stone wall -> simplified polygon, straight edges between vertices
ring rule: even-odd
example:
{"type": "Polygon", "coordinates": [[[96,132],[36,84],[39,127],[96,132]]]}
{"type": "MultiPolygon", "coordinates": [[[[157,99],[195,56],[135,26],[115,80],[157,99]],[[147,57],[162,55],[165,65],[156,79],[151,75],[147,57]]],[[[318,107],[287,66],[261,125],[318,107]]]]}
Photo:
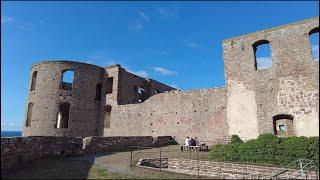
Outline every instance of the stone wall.
{"type": "MultiPolygon", "coordinates": [[[[202,161],[182,159],[170,159],[164,160],[161,164],[165,167],[160,170],[181,173],[193,175],[205,176],[226,179],[262,179],[275,174],[276,173],[285,170],[284,168],[272,167],[252,165],[242,164],[229,163],[208,161],[202,161]]],[[[278,178],[292,178],[296,177],[300,174],[300,170],[289,169],[288,171],[278,176],[278,178]]],[[[142,164],[143,160],[139,160],[137,165],[141,167],[151,164],[156,164],[159,160],[155,158],[154,162],[150,163],[151,159],[148,159],[149,163],[147,164],[142,164]]],[[[316,171],[309,171],[306,175],[306,179],[316,179],[316,171]]]]}
{"type": "Polygon", "coordinates": [[[154,138],[150,136],[138,137],[87,137],[83,138],[79,137],[65,137],[43,136],[30,136],[28,137],[23,137],[1,138],[1,173],[7,172],[11,169],[18,168],[30,161],[43,158],[55,157],[70,156],[78,156],[88,154],[101,153],[106,152],[130,150],[131,146],[134,145],[153,147],[154,146],[165,146],[172,142],[172,138],[168,137],[160,137],[154,138]]]}
{"type": "Polygon", "coordinates": [[[171,91],[169,90],[174,90],[176,89],[169,86],[153,80],[144,78],[131,73],[120,67],[119,72],[119,79],[118,100],[118,104],[122,105],[127,104],[134,104],[139,103],[139,96],[137,92],[139,86],[143,88],[145,90],[144,94],[144,98],[142,98],[143,101],[147,99],[156,94],[156,89],[160,92],[171,91]]]}
{"type": "Polygon", "coordinates": [[[70,156],[68,155],[74,156],[83,154],[82,145],[83,147],[83,142],[82,138],[72,137],[51,137],[32,136],[28,137],[1,138],[1,173],[6,171],[11,168],[15,168],[20,166],[29,161],[44,158],[51,157],[70,156]]]}
{"type": "Polygon", "coordinates": [[[75,137],[80,136],[84,137],[96,135],[96,125],[99,112],[100,101],[95,100],[96,90],[96,85],[101,82],[103,72],[103,68],[96,66],[83,63],[68,61],[45,61],[33,65],[30,74],[30,85],[31,87],[32,74],[37,71],[37,76],[34,90],[29,89],[28,103],[26,105],[26,111],[25,120],[27,119],[28,104],[33,103],[30,127],[26,127],[25,121],[23,126],[23,136],[71,136],[75,137]],[[70,103],[70,108],[68,124],[68,128],[56,128],[57,121],[59,110],[59,103],[70,103]],[[65,70],[74,70],[74,76],[72,90],[61,90],[62,75],[65,70]]]}
{"type": "Polygon", "coordinates": [[[131,146],[138,146],[152,147],[154,139],[150,136],[136,136],[122,137],[118,136],[120,137],[87,137],[83,139],[84,141],[84,150],[85,148],[88,153],[97,153],[102,152],[119,151],[130,150],[131,146]]]}
{"type": "Polygon", "coordinates": [[[115,106],[112,111],[110,127],[110,134],[106,134],[106,136],[122,135],[129,136],[173,136],[177,140],[182,140],[186,138],[186,136],[193,137],[197,137],[202,142],[207,141],[211,141],[228,136],[228,126],[226,120],[226,88],[217,88],[215,89],[206,89],[187,91],[171,91],[155,95],[151,97],[144,102],[139,104],[121,105],[115,106]]]}
{"type": "Polygon", "coordinates": [[[153,147],[156,147],[170,145],[176,145],[178,142],[170,136],[159,136],[153,139],[153,147]]]}
{"type": "Polygon", "coordinates": [[[176,140],[183,141],[187,136],[196,137],[202,142],[209,144],[218,139],[226,139],[233,134],[237,134],[243,139],[252,139],[263,133],[274,133],[274,118],[280,115],[289,115],[293,118],[292,129],[292,135],[301,136],[319,136],[319,62],[312,60],[311,47],[309,39],[309,33],[319,27],[319,17],[314,17],[306,20],[248,34],[234,38],[223,40],[223,50],[226,85],[220,88],[180,91],[159,82],[132,74],[119,65],[114,65],[104,68],[88,64],[68,61],[57,61],[43,62],[33,65],[31,69],[30,83],[34,72],[38,72],[35,90],[30,91],[26,111],[27,116],[28,103],[34,103],[30,127],[26,127],[24,121],[23,135],[41,135],[77,137],[98,136],[174,136],[176,140]],[[257,70],[254,44],[261,41],[269,42],[271,49],[272,68],[257,70]],[[58,115],[59,104],[65,102],[71,103],[68,128],[55,128],[58,115]],[[71,91],[59,90],[63,70],[71,69],[75,71],[74,87],[71,91]],[[97,83],[102,83],[101,100],[95,100],[97,83]],[[136,90],[140,86],[144,88],[143,102],[139,102],[140,96],[136,90]],[[112,92],[106,93],[107,87],[112,86],[107,78],[113,78],[112,92]]]}
{"type": "Polygon", "coordinates": [[[225,65],[225,74],[228,100],[227,111],[227,119],[229,127],[229,134],[237,134],[241,137],[246,136],[250,136],[254,138],[259,134],[266,133],[274,133],[273,122],[273,117],[280,114],[287,114],[293,116],[294,135],[301,136],[319,136],[319,119],[318,115],[319,111],[319,62],[312,60],[311,45],[309,36],[309,32],[319,27],[319,18],[317,17],[290,24],[252,33],[223,41],[223,50],[225,65]],[[272,67],[267,69],[256,70],[255,63],[255,57],[253,45],[263,40],[269,42],[271,50],[272,67]]]}

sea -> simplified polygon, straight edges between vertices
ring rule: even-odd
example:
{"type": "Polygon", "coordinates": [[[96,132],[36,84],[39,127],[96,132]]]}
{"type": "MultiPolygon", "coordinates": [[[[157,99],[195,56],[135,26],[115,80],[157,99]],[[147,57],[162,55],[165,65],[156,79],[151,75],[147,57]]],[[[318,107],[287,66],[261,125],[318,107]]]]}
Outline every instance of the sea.
{"type": "Polygon", "coordinates": [[[12,137],[21,136],[22,135],[22,131],[1,131],[1,137],[12,137]]]}

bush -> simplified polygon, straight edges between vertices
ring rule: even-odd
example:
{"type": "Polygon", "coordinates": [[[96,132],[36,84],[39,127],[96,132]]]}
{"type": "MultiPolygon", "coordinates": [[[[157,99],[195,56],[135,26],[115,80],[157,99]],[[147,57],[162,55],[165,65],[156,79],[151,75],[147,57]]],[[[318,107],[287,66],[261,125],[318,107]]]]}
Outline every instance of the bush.
{"type": "Polygon", "coordinates": [[[231,138],[231,144],[238,143],[243,143],[243,142],[239,136],[237,135],[232,135],[231,138]]]}
{"type": "Polygon", "coordinates": [[[246,141],[248,142],[242,143],[239,141],[239,137],[235,135],[231,137],[231,143],[223,145],[224,144],[215,145],[211,151],[210,155],[212,160],[225,161],[234,161],[250,163],[254,164],[277,165],[285,165],[290,163],[295,160],[300,159],[310,159],[314,160],[317,165],[319,165],[319,137],[296,137],[280,138],[274,135],[270,134],[263,134],[259,135],[257,139],[246,141]]]}

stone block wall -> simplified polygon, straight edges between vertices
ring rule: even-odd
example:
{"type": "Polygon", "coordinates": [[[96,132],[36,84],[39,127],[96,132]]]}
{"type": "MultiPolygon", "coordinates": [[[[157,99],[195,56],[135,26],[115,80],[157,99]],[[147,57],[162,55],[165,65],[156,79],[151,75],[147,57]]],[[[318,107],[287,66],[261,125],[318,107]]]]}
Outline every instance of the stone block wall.
{"type": "Polygon", "coordinates": [[[301,136],[319,136],[319,97],[319,62],[313,60],[311,50],[311,46],[309,33],[319,27],[319,18],[317,17],[302,21],[248,34],[234,38],[227,39],[223,41],[223,51],[225,66],[225,75],[228,101],[227,112],[227,119],[229,126],[229,134],[237,134],[241,137],[246,136],[250,136],[254,138],[259,134],[266,133],[274,133],[273,122],[273,117],[280,114],[287,114],[293,116],[294,135],[301,136]],[[255,58],[254,43],[265,41],[269,42],[271,53],[272,67],[267,69],[257,70],[255,66],[255,58]]]}
{"type": "Polygon", "coordinates": [[[100,101],[95,100],[96,90],[96,85],[101,82],[103,72],[103,68],[93,65],[78,62],[66,61],[45,61],[33,65],[30,74],[30,87],[32,80],[32,76],[34,72],[37,72],[36,82],[34,91],[29,88],[28,100],[26,107],[25,120],[27,120],[28,104],[32,102],[33,106],[31,113],[30,127],[26,127],[25,121],[23,126],[23,136],[64,136],[75,137],[79,136],[83,137],[96,135],[97,120],[99,113],[100,101]],[[57,121],[59,110],[59,103],[69,103],[70,107],[68,124],[68,128],[56,128],[57,121]],[[73,70],[74,74],[72,90],[64,90],[60,88],[63,78],[63,72],[67,70],[73,70]]]}
{"type": "Polygon", "coordinates": [[[153,140],[153,146],[156,147],[160,146],[173,145],[177,144],[178,142],[170,136],[157,136],[159,137],[155,137],[153,140]]]}
{"type": "Polygon", "coordinates": [[[87,137],[83,139],[84,143],[84,149],[86,149],[86,152],[91,153],[107,152],[114,151],[119,151],[130,150],[131,146],[141,146],[152,147],[153,145],[153,137],[149,136],[134,136],[124,137],[118,136],[120,137],[87,137]]]}
{"type": "Polygon", "coordinates": [[[214,89],[206,89],[186,91],[180,91],[176,90],[158,94],[151,97],[144,102],[139,104],[121,105],[113,107],[114,111],[111,112],[110,134],[105,134],[105,136],[123,135],[128,136],[172,136],[178,141],[184,140],[186,136],[193,137],[198,137],[199,141],[209,144],[215,140],[229,137],[228,136],[228,126],[226,120],[226,109],[227,103],[226,92],[226,88],[218,88],[214,89]]]}
{"type": "Polygon", "coordinates": [[[176,89],[169,86],[151,79],[140,77],[136,75],[126,71],[125,69],[121,68],[119,70],[119,77],[118,100],[118,104],[124,105],[125,104],[134,104],[139,103],[139,96],[137,92],[139,86],[141,86],[145,91],[143,100],[145,100],[156,94],[156,89],[160,92],[171,91],[169,90],[174,90],[176,89]]]}
{"type": "Polygon", "coordinates": [[[50,157],[70,156],[74,156],[83,154],[82,145],[83,147],[83,142],[82,138],[74,137],[51,137],[31,136],[29,137],[2,138],[1,139],[1,172],[5,171],[11,168],[18,167],[26,162],[38,159],[50,157]]]}
{"type": "Polygon", "coordinates": [[[223,50],[226,85],[220,88],[180,91],[162,83],[135,75],[127,71],[119,65],[114,65],[104,68],[88,64],[69,61],[56,61],[42,62],[31,66],[30,83],[34,72],[38,72],[35,89],[30,91],[26,111],[27,116],[28,103],[33,103],[33,109],[30,128],[24,122],[23,136],[38,135],[63,136],[75,137],[100,136],[173,136],[178,141],[182,141],[187,137],[197,137],[202,142],[211,144],[218,139],[226,139],[233,134],[237,134],[243,139],[252,139],[263,133],[274,133],[274,118],[280,115],[288,115],[292,117],[292,135],[301,136],[319,136],[319,62],[312,60],[311,46],[309,34],[319,27],[319,18],[315,17],[302,21],[260,31],[229,39],[223,40],[223,50]],[[254,45],[261,41],[268,42],[271,48],[272,68],[257,70],[256,65],[254,45]],[[54,128],[57,121],[59,103],[70,103],[70,108],[68,128],[54,128]],[[59,90],[62,72],[69,69],[75,70],[74,87],[71,91],[59,90]],[[140,85],[145,89],[144,102],[139,102],[139,95],[136,90],[140,85]],[[102,87],[101,92],[101,100],[95,100],[97,84],[101,83],[102,87]],[[112,86],[107,78],[113,78],[112,92],[106,93],[107,87],[112,86]]]}
{"type": "MultiPolygon", "coordinates": [[[[160,170],[167,171],[195,175],[226,179],[262,179],[275,174],[276,173],[285,170],[284,168],[273,167],[252,165],[242,164],[229,163],[208,161],[202,161],[182,159],[169,159],[162,161],[163,165],[167,166],[167,168],[163,168],[160,170]]],[[[278,178],[293,178],[299,176],[300,170],[289,169],[288,171],[278,176],[278,178]]],[[[316,179],[317,175],[315,171],[308,171],[306,174],[306,179],[316,179]]],[[[155,159],[153,163],[150,163],[151,159],[148,158],[149,164],[154,164],[160,160],[155,159]]],[[[138,165],[143,168],[143,160],[139,160],[138,165]]]]}
{"type": "Polygon", "coordinates": [[[1,173],[5,173],[11,169],[18,168],[27,162],[43,158],[57,157],[68,156],[79,156],[87,154],[101,153],[106,152],[130,150],[132,145],[137,146],[146,146],[150,147],[157,146],[164,146],[168,145],[171,141],[172,137],[158,137],[154,138],[150,136],[136,137],[87,137],[83,138],[79,137],[65,137],[43,136],[31,136],[27,137],[23,137],[1,138],[1,173]]]}

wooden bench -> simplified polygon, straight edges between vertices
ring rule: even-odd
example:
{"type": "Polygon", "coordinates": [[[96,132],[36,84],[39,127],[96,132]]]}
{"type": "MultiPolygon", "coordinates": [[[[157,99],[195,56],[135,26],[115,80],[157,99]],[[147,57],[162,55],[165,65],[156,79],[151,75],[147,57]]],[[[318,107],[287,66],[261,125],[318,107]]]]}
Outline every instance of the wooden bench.
{"type": "Polygon", "coordinates": [[[181,151],[187,151],[191,150],[196,151],[194,150],[199,151],[207,151],[208,150],[208,146],[207,145],[195,146],[191,146],[181,145],[180,147],[181,151]]]}
{"type": "Polygon", "coordinates": [[[201,150],[200,146],[191,146],[181,145],[181,151],[187,150],[185,151],[192,150],[196,150],[200,151],[201,150]]]}

